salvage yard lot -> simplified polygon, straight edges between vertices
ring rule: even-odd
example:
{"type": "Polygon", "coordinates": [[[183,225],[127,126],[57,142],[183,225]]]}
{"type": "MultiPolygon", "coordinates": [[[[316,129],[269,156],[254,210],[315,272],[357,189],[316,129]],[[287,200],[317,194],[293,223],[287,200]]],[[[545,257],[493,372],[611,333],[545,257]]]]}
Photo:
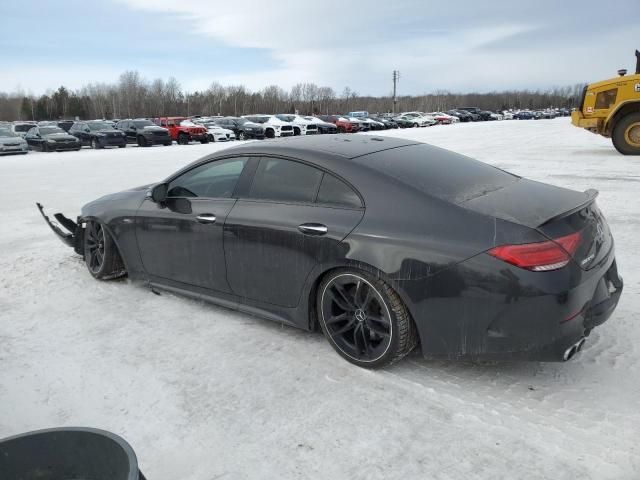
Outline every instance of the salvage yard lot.
{"type": "Polygon", "coordinates": [[[532,179],[579,190],[599,189],[599,204],[612,229],[625,290],[612,319],[591,334],[582,352],[568,363],[478,363],[423,359],[417,350],[401,363],[382,371],[364,371],[339,358],[320,334],[306,333],[243,314],[165,293],[157,297],[147,287],[127,281],[95,282],[80,259],[55,238],[36,211],[35,201],[43,202],[48,212],[61,211],[74,218],[83,204],[102,195],[157,180],[205,154],[231,146],[235,143],[54,153],[0,158],[0,272],[0,438],[33,429],[69,425],[105,428],[125,437],[137,452],[141,468],[149,480],[209,480],[214,478],[421,479],[475,478],[640,479],[640,159],[618,155],[608,140],[572,127],[566,117],[553,120],[487,122],[374,133],[424,141],[468,155],[532,179]]]}

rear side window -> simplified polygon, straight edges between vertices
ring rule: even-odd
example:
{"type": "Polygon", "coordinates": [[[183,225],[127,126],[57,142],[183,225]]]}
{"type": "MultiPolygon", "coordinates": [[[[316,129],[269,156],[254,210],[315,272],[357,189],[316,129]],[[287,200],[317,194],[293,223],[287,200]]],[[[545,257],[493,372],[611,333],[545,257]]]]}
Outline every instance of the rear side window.
{"type": "Polygon", "coordinates": [[[329,174],[325,173],[321,183],[317,198],[317,203],[353,208],[361,208],[362,206],[361,201],[358,195],[351,187],[341,180],[329,174]]]}
{"type": "Polygon", "coordinates": [[[519,177],[487,164],[453,152],[424,144],[419,144],[393,149],[362,156],[353,161],[365,164],[389,177],[392,177],[411,187],[438,198],[459,204],[471,199],[502,188],[514,182],[518,181],[519,177]]]}
{"type": "Polygon", "coordinates": [[[300,202],[311,203],[315,200],[322,177],[323,172],[313,167],[297,162],[283,159],[271,158],[262,158],[255,174],[249,194],[250,198],[287,202],[300,202]]]}

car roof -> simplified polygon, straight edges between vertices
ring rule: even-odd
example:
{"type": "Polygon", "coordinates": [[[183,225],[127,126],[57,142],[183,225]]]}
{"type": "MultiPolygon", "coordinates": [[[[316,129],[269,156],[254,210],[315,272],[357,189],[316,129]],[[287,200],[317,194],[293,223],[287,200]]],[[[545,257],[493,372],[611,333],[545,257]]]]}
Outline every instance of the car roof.
{"type": "Polygon", "coordinates": [[[271,140],[267,142],[252,142],[246,145],[233,148],[234,152],[259,153],[289,156],[298,156],[307,152],[320,152],[349,159],[355,158],[382,151],[421,143],[414,141],[389,137],[380,137],[368,135],[352,135],[342,134],[340,135],[325,135],[303,136],[271,140]]]}

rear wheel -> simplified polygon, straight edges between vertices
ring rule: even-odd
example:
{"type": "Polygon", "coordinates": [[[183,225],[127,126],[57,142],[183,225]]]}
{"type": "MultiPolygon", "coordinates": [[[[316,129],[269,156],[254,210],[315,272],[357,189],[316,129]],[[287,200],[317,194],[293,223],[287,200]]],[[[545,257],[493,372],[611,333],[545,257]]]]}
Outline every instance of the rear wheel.
{"type": "Polygon", "coordinates": [[[419,126],[419,124],[418,123],[414,123],[413,126],[414,128],[418,128],[419,126]]]}
{"type": "Polygon", "coordinates": [[[614,127],[612,134],[612,141],[614,146],[621,154],[628,155],[640,155],[640,112],[628,114],[618,121],[614,127]]]}
{"type": "Polygon", "coordinates": [[[143,147],[144,147],[148,146],[148,143],[145,137],[143,136],[138,136],[137,138],[137,142],[138,146],[143,147]]]}
{"type": "Polygon", "coordinates": [[[319,285],[317,300],[317,314],[322,330],[331,345],[343,358],[356,365],[367,368],[378,368],[392,364],[407,355],[417,345],[417,331],[409,313],[399,296],[386,282],[366,272],[353,269],[340,269],[329,274],[319,285]]]}
{"type": "Polygon", "coordinates": [[[273,138],[275,137],[275,133],[273,129],[267,129],[265,132],[266,139],[267,138],[273,138]]]}
{"type": "Polygon", "coordinates": [[[177,142],[178,144],[183,145],[187,145],[189,142],[189,138],[187,134],[181,133],[178,135],[177,142]]]}
{"type": "Polygon", "coordinates": [[[126,274],[124,266],[113,240],[100,222],[93,220],[86,222],[84,240],[84,256],[85,262],[89,271],[94,278],[104,280],[120,277],[126,274]]]}

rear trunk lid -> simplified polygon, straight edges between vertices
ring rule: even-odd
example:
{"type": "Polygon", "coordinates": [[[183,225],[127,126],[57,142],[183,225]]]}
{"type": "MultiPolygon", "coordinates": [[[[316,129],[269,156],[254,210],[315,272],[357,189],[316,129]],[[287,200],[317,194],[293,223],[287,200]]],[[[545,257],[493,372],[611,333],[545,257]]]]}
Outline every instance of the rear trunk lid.
{"type": "Polygon", "coordinates": [[[579,192],[525,179],[519,180],[494,191],[464,201],[459,204],[474,211],[536,229],[551,240],[580,231],[580,242],[572,257],[585,270],[592,268],[607,256],[613,245],[613,240],[607,223],[595,202],[598,192],[594,190],[579,192]]]}

